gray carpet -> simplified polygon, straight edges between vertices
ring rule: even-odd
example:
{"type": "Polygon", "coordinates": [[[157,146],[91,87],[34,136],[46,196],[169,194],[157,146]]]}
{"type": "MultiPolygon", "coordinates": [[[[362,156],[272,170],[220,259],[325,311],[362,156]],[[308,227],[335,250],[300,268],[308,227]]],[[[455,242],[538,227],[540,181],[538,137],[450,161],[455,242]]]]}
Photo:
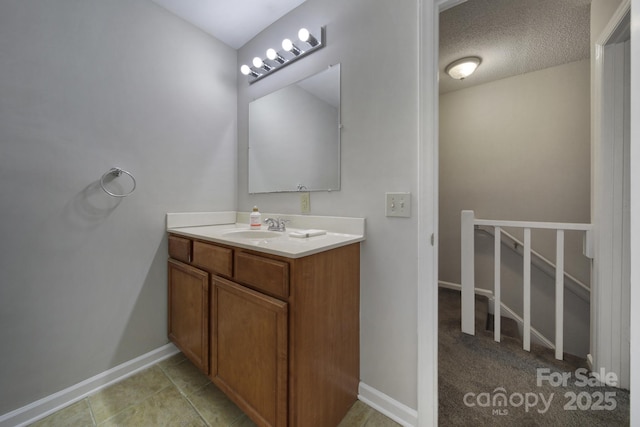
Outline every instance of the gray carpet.
{"type": "Polygon", "coordinates": [[[476,296],[476,336],[470,336],[460,332],[460,293],[441,288],[439,297],[439,426],[629,426],[629,391],[593,384],[594,378],[587,379],[578,369],[586,367],[586,361],[567,354],[564,361],[555,360],[553,351],[533,344],[530,352],[523,351],[520,339],[502,336],[502,343],[493,342],[493,332],[486,331],[486,298],[476,296]],[[546,378],[559,379],[561,375],[570,376],[565,385],[552,386],[545,378],[537,385],[537,368],[548,369],[546,378]]]}

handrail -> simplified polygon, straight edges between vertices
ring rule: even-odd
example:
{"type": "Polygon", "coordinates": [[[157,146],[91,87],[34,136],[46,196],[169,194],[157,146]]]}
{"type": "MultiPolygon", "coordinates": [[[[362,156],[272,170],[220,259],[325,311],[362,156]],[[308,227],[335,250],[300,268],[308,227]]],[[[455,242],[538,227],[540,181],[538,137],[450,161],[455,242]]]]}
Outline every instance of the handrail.
{"type": "MultiPolygon", "coordinates": [[[[513,227],[518,228],[541,229],[545,229],[590,231],[594,228],[592,224],[578,223],[548,222],[526,221],[500,220],[496,220],[478,219],[474,218],[474,224],[479,225],[484,225],[498,227],[513,227]]],[[[464,212],[474,212],[472,211],[461,211],[464,212]]]]}
{"type": "MultiPolygon", "coordinates": [[[[591,289],[579,279],[565,271],[564,273],[565,279],[565,285],[567,289],[585,301],[590,301],[591,289]]],[[[538,267],[544,273],[551,277],[555,276],[556,265],[542,254],[532,249],[531,251],[532,257],[532,263],[538,267]]],[[[519,248],[524,248],[524,243],[516,237],[502,229],[501,234],[503,244],[518,254],[522,256],[524,251],[519,248]]],[[[492,227],[484,225],[476,225],[476,229],[494,237],[495,235],[492,227]]]]}
{"type": "Polygon", "coordinates": [[[462,293],[461,297],[462,313],[461,330],[465,333],[475,335],[475,297],[474,256],[475,248],[474,237],[476,225],[493,226],[495,231],[494,238],[494,294],[496,310],[494,318],[494,340],[500,342],[500,326],[501,288],[500,283],[501,265],[502,227],[509,227],[522,228],[524,233],[523,274],[523,349],[530,352],[531,332],[531,229],[556,229],[555,316],[555,358],[561,360],[563,356],[564,292],[564,230],[580,230],[586,232],[585,247],[585,255],[589,256],[592,252],[592,224],[584,224],[549,222],[487,220],[475,218],[474,211],[464,210],[461,214],[461,277],[462,293]]]}

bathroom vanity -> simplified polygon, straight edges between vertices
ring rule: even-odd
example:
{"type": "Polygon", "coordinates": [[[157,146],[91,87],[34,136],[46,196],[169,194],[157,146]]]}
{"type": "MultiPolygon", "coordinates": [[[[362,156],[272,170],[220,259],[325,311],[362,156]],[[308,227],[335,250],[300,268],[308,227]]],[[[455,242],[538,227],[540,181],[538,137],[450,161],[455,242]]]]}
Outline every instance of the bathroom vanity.
{"type": "Polygon", "coordinates": [[[359,378],[359,265],[360,241],[364,240],[364,227],[361,234],[335,233],[301,239],[288,236],[287,232],[250,232],[246,223],[169,228],[168,286],[169,290],[169,337],[197,367],[201,370],[259,426],[336,426],[357,398],[359,378]]]}

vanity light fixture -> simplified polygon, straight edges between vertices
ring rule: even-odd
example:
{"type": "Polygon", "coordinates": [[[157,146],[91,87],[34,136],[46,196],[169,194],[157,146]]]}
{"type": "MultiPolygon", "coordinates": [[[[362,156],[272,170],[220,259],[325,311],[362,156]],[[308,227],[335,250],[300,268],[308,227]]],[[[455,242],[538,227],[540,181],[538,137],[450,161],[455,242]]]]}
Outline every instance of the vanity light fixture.
{"type": "Polygon", "coordinates": [[[445,72],[452,78],[462,80],[471,75],[475,71],[482,61],[480,57],[471,56],[473,57],[468,57],[462,58],[451,63],[445,68],[445,72]]]}
{"type": "Polygon", "coordinates": [[[249,77],[250,84],[319,49],[325,46],[325,26],[319,29],[320,38],[316,38],[307,28],[301,28],[298,32],[298,38],[303,44],[310,46],[305,51],[303,45],[297,46],[292,40],[287,38],[282,41],[282,51],[279,52],[275,49],[271,48],[266,51],[266,61],[259,57],[255,57],[252,62],[253,67],[243,64],[240,68],[241,73],[249,77]]]}

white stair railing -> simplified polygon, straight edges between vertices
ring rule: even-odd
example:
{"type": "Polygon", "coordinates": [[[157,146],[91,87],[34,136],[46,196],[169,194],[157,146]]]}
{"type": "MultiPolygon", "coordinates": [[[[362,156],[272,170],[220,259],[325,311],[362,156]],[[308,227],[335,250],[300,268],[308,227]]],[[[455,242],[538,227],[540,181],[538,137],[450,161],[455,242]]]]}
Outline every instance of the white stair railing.
{"type": "Polygon", "coordinates": [[[564,230],[577,230],[585,232],[585,255],[592,257],[592,224],[492,220],[476,219],[474,211],[466,210],[461,213],[461,301],[462,305],[461,324],[462,332],[475,336],[475,295],[474,259],[475,249],[474,234],[475,225],[494,227],[494,294],[496,311],[494,317],[494,340],[499,342],[501,334],[500,329],[500,319],[501,295],[500,291],[501,251],[501,235],[503,227],[522,228],[524,235],[523,268],[523,349],[530,352],[531,329],[531,229],[556,229],[556,255],[555,288],[556,303],[555,318],[555,357],[559,360],[563,359],[563,336],[564,296],[564,230]]]}
{"type": "MultiPolygon", "coordinates": [[[[589,302],[591,290],[589,286],[585,284],[579,279],[565,271],[564,276],[565,289],[571,292],[582,300],[589,302]]],[[[531,258],[532,266],[536,267],[542,272],[551,277],[555,278],[555,266],[554,262],[548,259],[540,253],[536,251],[532,247],[531,254],[531,258]]],[[[524,255],[524,243],[513,235],[502,229],[500,235],[502,241],[503,249],[507,248],[523,257],[524,255]]],[[[484,233],[494,239],[494,227],[475,225],[476,237],[477,239],[480,233],[484,233]]]]}

